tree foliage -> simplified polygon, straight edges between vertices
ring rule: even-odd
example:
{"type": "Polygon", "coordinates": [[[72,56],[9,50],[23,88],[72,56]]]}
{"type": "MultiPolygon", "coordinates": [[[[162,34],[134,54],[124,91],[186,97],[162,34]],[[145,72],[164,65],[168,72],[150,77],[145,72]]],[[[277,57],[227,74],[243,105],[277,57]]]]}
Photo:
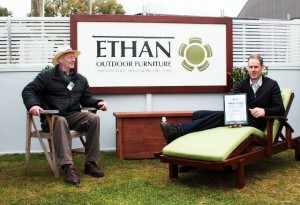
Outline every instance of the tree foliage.
{"type": "Polygon", "coordinates": [[[10,11],[7,10],[9,9],[0,6],[0,17],[3,16],[1,17],[11,16],[14,14],[10,11]]]}
{"type": "MultiPolygon", "coordinates": [[[[249,73],[247,68],[246,66],[242,67],[240,67],[234,66],[232,71],[230,74],[230,72],[228,73],[230,77],[233,81],[233,85],[234,84],[248,77],[249,77],[249,73]]],[[[265,67],[263,71],[263,75],[267,76],[268,74],[268,66],[265,66],[265,67]]]]}
{"type": "MultiPolygon", "coordinates": [[[[58,16],[67,17],[71,15],[72,14],[87,14],[89,10],[89,0],[45,0],[45,16],[48,17],[54,17],[58,16]]],[[[92,14],[125,14],[125,12],[122,5],[116,2],[118,1],[115,0],[94,0],[92,4],[92,14]]]]}
{"type": "Polygon", "coordinates": [[[30,17],[38,17],[42,16],[42,12],[43,0],[31,0],[31,13],[27,15],[30,17]]]}

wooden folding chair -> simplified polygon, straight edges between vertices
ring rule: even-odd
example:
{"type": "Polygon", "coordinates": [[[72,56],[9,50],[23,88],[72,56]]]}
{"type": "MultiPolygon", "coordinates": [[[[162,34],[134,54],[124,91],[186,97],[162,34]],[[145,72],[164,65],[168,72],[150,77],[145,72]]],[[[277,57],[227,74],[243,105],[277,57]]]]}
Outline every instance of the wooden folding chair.
{"type": "MultiPolygon", "coordinates": [[[[49,164],[51,169],[54,174],[55,178],[59,178],[59,168],[58,164],[57,155],[55,152],[54,143],[53,127],[55,115],[56,115],[60,112],[57,110],[44,110],[40,112],[40,114],[45,116],[47,121],[48,121],[49,127],[49,132],[44,132],[38,128],[40,127],[37,123],[34,118],[36,118],[29,112],[27,112],[26,133],[26,139],[25,162],[25,173],[27,173],[29,169],[30,154],[31,144],[31,139],[33,138],[37,138],[41,146],[49,164]],[[43,139],[47,139],[49,144],[48,149],[44,142],[43,139]]],[[[85,146],[85,137],[84,139],[85,133],[83,132],[78,132],[74,130],[70,130],[70,131],[72,138],[74,138],[79,137],[84,147],[83,146],[83,150],[85,146]]],[[[82,108],[83,112],[85,110],[89,112],[96,113],[98,109],[94,108],[82,108]]]]}

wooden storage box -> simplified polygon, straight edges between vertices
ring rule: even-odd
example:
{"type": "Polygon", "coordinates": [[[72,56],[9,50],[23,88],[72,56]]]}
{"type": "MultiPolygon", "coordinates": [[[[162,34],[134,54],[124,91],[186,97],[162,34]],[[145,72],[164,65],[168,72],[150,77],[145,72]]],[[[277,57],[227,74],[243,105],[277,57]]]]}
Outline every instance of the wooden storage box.
{"type": "Polygon", "coordinates": [[[116,143],[117,154],[120,159],[133,159],[154,158],[154,152],[160,152],[166,143],[161,130],[160,125],[163,117],[165,117],[169,123],[178,123],[182,122],[191,121],[192,117],[193,111],[159,111],[155,112],[114,112],[113,114],[116,118],[116,143]]]}

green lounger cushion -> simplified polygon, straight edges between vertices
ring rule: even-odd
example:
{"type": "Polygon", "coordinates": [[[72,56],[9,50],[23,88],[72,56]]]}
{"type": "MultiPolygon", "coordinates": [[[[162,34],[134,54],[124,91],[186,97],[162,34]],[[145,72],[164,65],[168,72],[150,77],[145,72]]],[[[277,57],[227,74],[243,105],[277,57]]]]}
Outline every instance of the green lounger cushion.
{"type": "Polygon", "coordinates": [[[183,136],[175,140],[163,148],[163,154],[165,155],[183,158],[210,161],[224,161],[242,142],[252,134],[254,134],[261,137],[265,137],[265,134],[261,131],[253,127],[247,126],[236,128],[231,128],[224,126],[225,127],[220,127],[202,131],[190,133],[183,136]]]}

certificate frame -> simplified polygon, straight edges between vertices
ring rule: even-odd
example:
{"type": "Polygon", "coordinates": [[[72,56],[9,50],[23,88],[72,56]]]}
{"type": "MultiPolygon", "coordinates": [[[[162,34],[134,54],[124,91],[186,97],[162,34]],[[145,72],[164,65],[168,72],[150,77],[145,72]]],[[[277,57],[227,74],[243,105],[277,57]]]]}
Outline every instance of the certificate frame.
{"type": "Polygon", "coordinates": [[[248,114],[247,97],[246,93],[241,93],[235,94],[224,94],[224,124],[227,125],[248,125],[248,114]]]}

